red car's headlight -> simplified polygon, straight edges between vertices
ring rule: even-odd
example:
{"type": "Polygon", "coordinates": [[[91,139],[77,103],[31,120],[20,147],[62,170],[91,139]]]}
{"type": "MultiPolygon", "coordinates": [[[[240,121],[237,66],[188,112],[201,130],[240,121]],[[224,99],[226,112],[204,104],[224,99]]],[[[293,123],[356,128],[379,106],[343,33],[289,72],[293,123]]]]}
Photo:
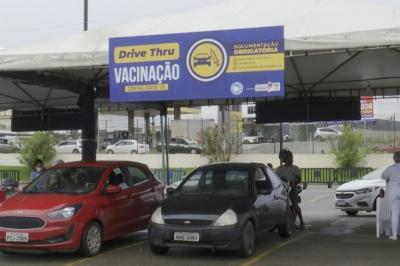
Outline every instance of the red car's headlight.
{"type": "Polygon", "coordinates": [[[82,204],[77,204],[75,205],[66,207],[49,213],[47,215],[50,219],[55,220],[66,219],[70,218],[76,214],[79,210],[81,208],[82,204]]]}

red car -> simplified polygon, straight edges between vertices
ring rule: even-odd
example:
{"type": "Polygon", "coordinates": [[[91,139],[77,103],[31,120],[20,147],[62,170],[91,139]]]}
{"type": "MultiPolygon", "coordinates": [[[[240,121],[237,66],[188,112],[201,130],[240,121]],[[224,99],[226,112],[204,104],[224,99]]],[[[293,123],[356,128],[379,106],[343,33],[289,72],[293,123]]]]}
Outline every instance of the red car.
{"type": "Polygon", "coordinates": [[[10,252],[21,251],[78,252],[85,256],[93,256],[99,253],[103,242],[136,231],[146,229],[153,211],[158,208],[163,198],[164,185],[157,180],[146,165],[134,162],[97,161],[99,162],[79,162],[60,164],[48,170],[38,177],[19,193],[0,203],[0,251],[10,252]]]}

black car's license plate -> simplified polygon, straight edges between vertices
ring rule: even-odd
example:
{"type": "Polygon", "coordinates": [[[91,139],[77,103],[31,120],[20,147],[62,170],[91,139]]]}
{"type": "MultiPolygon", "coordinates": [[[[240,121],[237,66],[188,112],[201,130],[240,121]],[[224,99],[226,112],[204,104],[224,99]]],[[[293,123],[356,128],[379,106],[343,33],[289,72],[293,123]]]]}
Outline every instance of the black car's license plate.
{"type": "Polygon", "coordinates": [[[199,242],[199,233],[179,232],[175,232],[174,235],[174,240],[177,241],[195,242],[199,242]]]}

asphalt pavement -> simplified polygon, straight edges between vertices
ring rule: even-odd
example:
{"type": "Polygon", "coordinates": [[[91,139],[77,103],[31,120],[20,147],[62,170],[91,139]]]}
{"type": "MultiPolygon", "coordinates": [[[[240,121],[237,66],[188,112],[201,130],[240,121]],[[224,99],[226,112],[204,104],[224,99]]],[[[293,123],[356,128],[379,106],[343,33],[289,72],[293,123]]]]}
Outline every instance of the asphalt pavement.
{"type": "Polygon", "coordinates": [[[335,189],[329,189],[323,185],[309,185],[308,189],[302,192],[302,206],[307,227],[305,231],[298,231],[289,239],[281,239],[276,232],[270,232],[259,235],[256,244],[256,253],[250,258],[246,259],[238,258],[235,252],[227,252],[193,249],[172,249],[166,256],[157,256],[152,254],[147,245],[147,237],[146,232],[139,232],[117,240],[106,243],[101,254],[92,258],[83,258],[73,254],[13,254],[7,255],[0,253],[0,265],[54,265],[77,266],[94,265],[99,266],[111,265],[115,266],[122,265],[183,265],[188,266],[205,265],[209,266],[218,265],[228,265],[245,266],[258,265],[313,266],[348,265],[354,266],[361,265],[365,266],[372,265],[399,265],[400,240],[392,241],[385,238],[377,239],[375,235],[375,213],[360,213],[355,217],[349,217],[343,213],[333,208],[333,197],[335,189]]]}

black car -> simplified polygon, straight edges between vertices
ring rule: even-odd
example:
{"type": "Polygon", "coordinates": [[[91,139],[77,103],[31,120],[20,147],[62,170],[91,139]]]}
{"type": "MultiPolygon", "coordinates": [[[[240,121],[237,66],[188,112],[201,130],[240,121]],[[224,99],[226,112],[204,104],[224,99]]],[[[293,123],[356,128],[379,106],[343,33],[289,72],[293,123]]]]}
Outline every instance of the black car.
{"type": "Polygon", "coordinates": [[[281,237],[288,237],[292,234],[294,227],[294,217],[290,207],[288,195],[288,188],[275,174],[272,170],[263,164],[253,163],[219,163],[199,167],[191,172],[176,189],[168,188],[168,197],[153,214],[149,226],[149,244],[152,251],[157,254],[167,253],[170,247],[194,247],[229,250],[238,250],[240,255],[245,257],[253,255],[256,233],[277,228],[281,237]]]}
{"type": "MultiPolygon", "coordinates": [[[[180,138],[171,138],[168,145],[169,149],[169,153],[182,153],[201,154],[202,152],[202,148],[195,142],[188,139],[180,138]]],[[[160,151],[162,150],[161,143],[157,143],[157,150],[160,151]]]]}

